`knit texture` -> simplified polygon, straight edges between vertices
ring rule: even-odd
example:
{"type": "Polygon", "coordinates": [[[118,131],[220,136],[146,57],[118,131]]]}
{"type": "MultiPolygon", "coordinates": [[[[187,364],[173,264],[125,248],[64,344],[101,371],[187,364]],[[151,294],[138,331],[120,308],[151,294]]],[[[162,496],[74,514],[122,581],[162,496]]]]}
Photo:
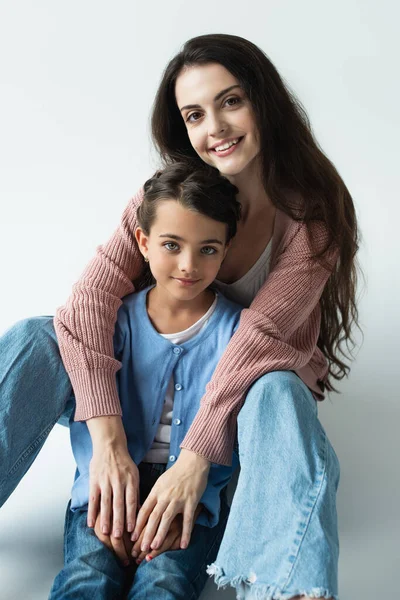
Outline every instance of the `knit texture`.
{"type": "MultiPolygon", "coordinates": [[[[269,276],[248,309],[242,310],[239,328],[232,338],[207,387],[198,413],[181,446],[205,457],[212,462],[230,465],[236,429],[236,419],[249,388],[263,374],[278,370],[294,370],[319,399],[323,399],[323,390],[328,368],[325,357],[317,347],[321,319],[319,301],[338,254],[333,250],[327,257],[329,268],[321,265],[312,257],[315,250],[323,248],[326,242],[326,232],[322,223],[314,223],[312,230],[314,252],[311,247],[305,223],[295,221],[278,209],[275,220],[269,276]]],[[[141,189],[125,209],[120,226],[106,245],[99,247],[96,254],[75,286],[65,306],[58,309],[54,321],[62,357],[74,390],[76,401],[75,420],[85,420],[97,416],[121,414],[115,375],[121,364],[113,357],[113,335],[117,313],[122,297],[135,290],[132,282],[142,274],[144,262],[135,241],[136,211],[144,195],[141,189]]]]}

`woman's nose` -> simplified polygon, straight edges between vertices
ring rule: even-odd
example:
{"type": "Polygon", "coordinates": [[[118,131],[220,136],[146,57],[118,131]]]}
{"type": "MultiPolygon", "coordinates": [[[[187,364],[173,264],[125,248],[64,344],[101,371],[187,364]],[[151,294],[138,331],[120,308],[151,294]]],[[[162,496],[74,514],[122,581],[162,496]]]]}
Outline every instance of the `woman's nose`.
{"type": "Polygon", "coordinates": [[[213,137],[221,135],[226,129],[226,124],[218,113],[216,113],[209,116],[208,121],[208,131],[209,135],[213,137]]]}

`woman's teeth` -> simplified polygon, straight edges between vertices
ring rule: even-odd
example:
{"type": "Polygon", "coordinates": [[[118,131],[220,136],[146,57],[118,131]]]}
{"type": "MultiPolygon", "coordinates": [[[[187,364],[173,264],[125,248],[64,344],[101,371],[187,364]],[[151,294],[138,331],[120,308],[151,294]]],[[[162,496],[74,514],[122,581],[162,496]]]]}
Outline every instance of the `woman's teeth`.
{"type": "Polygon", "coordinates": [[[218,152],[223,151],[228,149],[239,142],[239,138],[234,140],[233,140],[222,145],[214,148],[214,151],[218,152]]]}

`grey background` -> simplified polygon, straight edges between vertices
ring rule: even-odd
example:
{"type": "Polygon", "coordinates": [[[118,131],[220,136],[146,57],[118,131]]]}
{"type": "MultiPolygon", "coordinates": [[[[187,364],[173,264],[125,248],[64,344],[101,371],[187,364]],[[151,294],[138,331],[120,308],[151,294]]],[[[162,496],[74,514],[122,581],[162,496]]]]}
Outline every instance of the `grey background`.
{"type": "MultiPolygon", "coordinates": [[[[320,407],[321,418],[341,460],[342,476],[338,502],[341,542],[340,582],[341,600],[371,600],[396,594],[399,559],[399,395],[397,386],[399,317],[395,306],[399,291],[398,268],[398,168],[399,156],[398,77],[398,3],[346,0],[331,3],[309,0],[256,1],[220,3],[206,0],[199,4],[178,1],[143,3],[123,1],[15,2],[0,0],[0,249],[2,280],[0,331],[26,315],[51,314],[64,300],[98,244],[106,241],[114,229],[129,198],[158,165],[149,143],[148,114],[164,64],[190,36],[211,32],[230,32],[249,38],[265,50],[307,108],[320,144],[339,169],[355,199],[363,235],[360,257],[367,279],[360,305],[364,339],[349,380],[340,383],[341,395],[334,395],[320,407]]],[[[46,598],[53,579],[62,564],[62,523],[74,470],[67,431],[56,426],[39,459],[0,514],[0,595],[3,600],[46,598]]],[[[212,599],[235,598],[232,591],[216,593],[211,583],[202,598],[212,599]]]]}

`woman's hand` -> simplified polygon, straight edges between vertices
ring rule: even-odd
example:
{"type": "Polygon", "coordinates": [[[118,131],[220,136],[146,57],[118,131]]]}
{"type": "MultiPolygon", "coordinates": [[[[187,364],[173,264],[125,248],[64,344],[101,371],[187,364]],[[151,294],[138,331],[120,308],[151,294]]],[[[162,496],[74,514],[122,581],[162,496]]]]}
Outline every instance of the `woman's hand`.
{"type": "Polygon", "coordinates": [[[138,541],[145,526],[145,531],[142,537],[141,551],[147,553],[150,548],[156,550],[160,548],[165,540],[172,522],[177,515],[181,514],[183,519],[182,524],[182,534],[179,548],[185,549],[189,544],[195,518],[195,512],[207,484],[210,462],[206,459],[186,449],[182,449],[176,464],[161,475],[156,482],[138,514],[135,530],[132,536],[134,542],[138,541]]]}
{"type": "Polygon", "coordinates": [[[107,535],[111,533],[114,538],[121,538],[125,529],[131,533],[135,526],[137,509],[139,508],[139,472],[128,451],[126,437],[122,423],[122,419],[118,416],[110,417],[97,417],[87,421],[92,440],[93,454],[90,464],[90,475],[88,517],[88,526],[93,527],[100,512],[100,529],[103,535],[107,535]]]}
{"type": "MultiPolygon", "coordinates": [[[[166,551],[176,550],[180,549],[180,546],[182,534],[183,522],[182,515],[178,514],[173,520],[164,541],[157,550],[152,550],[149,553],[141,551],[141,547],[146,530],[145,526],[138,539],[135,543],[132,549],[132,556],[139,565],[146,557],[146,561],[149,561],[166,551]]],[[[200,503],[196,509],[194,517],[195,522],[203,507],[200,503]]]]}

